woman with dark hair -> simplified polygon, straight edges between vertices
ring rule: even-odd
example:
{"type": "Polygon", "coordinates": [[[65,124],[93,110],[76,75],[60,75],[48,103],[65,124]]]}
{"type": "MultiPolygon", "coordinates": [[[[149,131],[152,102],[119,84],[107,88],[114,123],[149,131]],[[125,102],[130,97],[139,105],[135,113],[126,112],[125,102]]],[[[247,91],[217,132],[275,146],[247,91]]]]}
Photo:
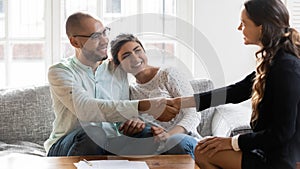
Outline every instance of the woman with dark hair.
{"type": "MultiPolygon", "coordinates": [[[[193,94],[193,89],[187,80],[173,67],[157,67],[149,65],[147,57],[142,43],[132,34],[121,34],[111,41],[111,52],[114,62],[121,69],[128,73],[131,73],[136,79],[136,81],[130,85],[130,99],[136,100],[157,97],[164,97],[171,98],[183,96],[188,96],[193,94]]],[[[175,118],[168,122],[161,122],[156,120],[151,116],[144,115],[140,117],[149,125],[149,131],[161,145],[157,150],[157,153],[168,154],[190,154],[194,159],[194,150],[196,145],[200,138],[200,136],[197,131],[197,126],[199,125],[201,116],[193,109],[190,108],[181,110],[179,114],[175,118]]],[[[127,130],[131,130],[134,125],[125,123],[120,129],[126,133],[130,134],[127,130]]]]}
{"type": "Polygon", "coordinates": [[[198,111],[202,110],[211,106],[215,106],[222,103],[216,96],[225,95],[223,103],[238,103],[251,98],[253,111],[251,121],[252,133],[243,134],[228,138],[214,137],[208,138],[200,141],[195,150],[195,159],[201,169],[215,169],[219,168],[234,169],[292,169],[296,167],[296,161],[300,161],[300,52],[300,44],[298,32],[289,26],[289,14],[287,9],[281,0],[249,0],[244,3],[244,7],[241,13],[241,23],[238,28],[244,34],[244,43],[247,45],[257,45],[261,48],[256,54],[257,64],[256,71],[247,76],[245,79],[235,84],[209,92],[197,94],[189,98],[178,98],[176,102],[189,101],[195,101],[196,106],[198,111]]]}

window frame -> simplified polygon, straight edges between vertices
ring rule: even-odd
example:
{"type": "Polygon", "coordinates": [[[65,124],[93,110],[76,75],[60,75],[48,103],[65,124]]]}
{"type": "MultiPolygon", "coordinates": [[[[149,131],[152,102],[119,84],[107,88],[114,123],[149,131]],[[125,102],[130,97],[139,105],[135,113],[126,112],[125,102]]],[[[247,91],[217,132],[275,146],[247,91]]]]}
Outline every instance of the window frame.
{"type": "Polygon", "coordinates": [[[120,13],[111,13],[106,11],[106,7],[107,3],[108,0],[103,0],[102,10],[103,12],[103,17],[106,18],[111,18],[122,17],[124,13],[124,4],[125,6],[124,0],[120,0],[121,9],[119,10],[121,10],[120,13]]]}

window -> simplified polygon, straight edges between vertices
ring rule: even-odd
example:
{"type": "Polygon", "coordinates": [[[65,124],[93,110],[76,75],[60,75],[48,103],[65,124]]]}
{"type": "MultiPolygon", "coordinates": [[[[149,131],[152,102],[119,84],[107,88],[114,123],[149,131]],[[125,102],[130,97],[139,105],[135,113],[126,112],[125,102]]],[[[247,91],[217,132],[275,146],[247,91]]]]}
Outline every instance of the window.
{"type": "Polygon", "coordinates": [[[5,22],[4,17],[5,19],[4,10],[4,4],[3,0],[0,0],[0,39],[4,37],[5,33],[5,22]]]}
{"type": "MultiPolygon", "coordinates": [[[[0,88],[43,84],[47,83],[47,75],[48,67],[64,58],[74,55],[74,48],[70,45],[65,33],[65,22],[67,17],[76,11],[86,11],[92,14],[98,15],[106,25],[110,24],[121,18],[125,18],[128,16],[150,13],[154,14],[176,16],[178,15],[176,8],[178,1],[182,4],[188,4],[184,1],[176,0],[131,0],[129,1],[121,0],[54,0],[50,1],[46,0],[0,0],[0,88]]],[[[140,39],[147,48],[160,50],[171,54],[166,57],[174,57],[178,51],[178,46],[176,40],[165,37],[164,34],[165,30],[169,29],[168,24],[174,21],[169,20],[164,17],[160,17],[156,22],[158,29],[161,34],[153,36],[147,36],[139,35],[140,39]]],[[[135,22],[136,29],[140,31],[144,31],[142,23],[147,21],[135,22]]],[[[125,26],[121,29],[113,29],[116,35],[124,31],[125,26]]]]}
{"type": "Polygon", "coordinates": [[[142,0],[142,7],[143,13],[157,13],[171,15],[176,15],[176,1],[172,0],[142,0]]]}
{"type": "Polygon", "coordinates": [[[1,7],[0,20],[1,24],[0,45],[0,72],[1,80],[0,87],[11,87],[23,85],[28,85],[45,83],[45,73],[46,75],[45,60],[46,57],[45,52],[45,15],[44,17],[45,0],[0,0],[1,7]]]}
{"type": "Polygon", "coordinates": [[[4,12],[3,7],[3,0],[0,0],[0,13],[2,14],[4,12]]]}
{"type": "Polygon", "coordinates": [[[104,9],[104,17],[116,17],[121,16],[122,12],[122,8],[124,4],[121,3],[125,0],[104,0],[103,11],[104,9]]]}
{"type": "Polygon", "coordinates": [[[286,0],[286,3],[287,7],[289,10],[291,17],[291,27],[293,27],[297,29],[299,32],[300,30],[300,0],[286,0]]]}

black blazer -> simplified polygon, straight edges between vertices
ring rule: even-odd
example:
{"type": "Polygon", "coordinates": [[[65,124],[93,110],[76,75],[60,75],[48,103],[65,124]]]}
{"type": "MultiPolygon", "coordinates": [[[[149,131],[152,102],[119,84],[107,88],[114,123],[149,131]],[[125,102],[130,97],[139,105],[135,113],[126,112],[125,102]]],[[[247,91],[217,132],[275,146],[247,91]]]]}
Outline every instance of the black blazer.
{"type": "MultiPolygon", "coordinates": [[[[264,96],[258,107],[259,113],[258,119],[252,127],[253,133],[244,134],[239,136],[238,142],[240,149],[244,152],[256,151],[263,153],[267,163],[274,168],[283,169],[291,169],[296,167],[296,161],[300,161],[300,59],[293,55],[280,50],[273,59],[268,75],[267,73],[264,96]]],[[[253,81],[256,72],[253,72],[241,81],[235,84],[226,87],[203,93],[195,94],[196,106],[197,110],[200,111],[212,106],[215,106],[226,103],[238,103],[246,100],[251,97],[253,81]]]]}

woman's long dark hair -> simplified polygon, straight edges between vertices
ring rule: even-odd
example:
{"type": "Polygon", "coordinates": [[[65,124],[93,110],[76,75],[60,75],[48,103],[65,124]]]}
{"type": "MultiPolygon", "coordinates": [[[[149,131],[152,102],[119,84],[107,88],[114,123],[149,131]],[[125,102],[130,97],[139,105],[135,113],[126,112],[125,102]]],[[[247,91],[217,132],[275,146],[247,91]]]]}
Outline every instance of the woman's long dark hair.
{"type": "Polygon", "coordinates": [[[266,80],[266,75],[268,72],[272,61],[275,55],[279,49],[283,49],[284,51],[292,54],[299,58],[300,58],[300,40],[298,32],[294,28],[290,28],[289,21],[289,15],[288,11],[286,7],[281,0],[249,0],[244,3],[245,9],[248,17],[258,26],[262,25],[261,42],[263,47],[256,53],[257,62],[256,73],[256,77],[253,85],[252,100],[252,108],[253,110],[251,120],[252,124],[257,119],[259,114],[258,110],[258,106],[262,99],[264,95],[265,84],[266,80]]]}

